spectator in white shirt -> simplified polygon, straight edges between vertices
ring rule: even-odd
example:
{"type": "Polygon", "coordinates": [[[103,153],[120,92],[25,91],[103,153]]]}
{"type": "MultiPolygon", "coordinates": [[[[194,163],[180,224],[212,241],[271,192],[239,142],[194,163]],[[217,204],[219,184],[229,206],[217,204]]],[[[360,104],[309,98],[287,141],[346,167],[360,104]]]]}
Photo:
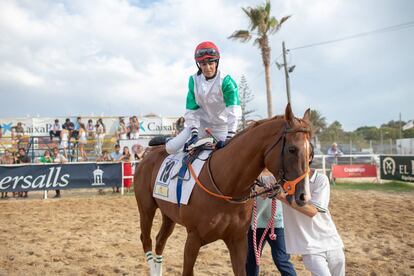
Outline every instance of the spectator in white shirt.
{"type": "Polygon", "coordinates": [[[62,128],[60,124],[58,119],[55,119],[54,122],[53,126],[52,124],[52,128],[49,132],[51,142],[53,139],[53,137],[57,137],[60,138],[60,133],[62,129],[62,128]]]}
{"type": "MultiPolygon", "coordinates": [[[[335,226],[328,208],[330,197],[330,185],[327,176],[312,170],[311,172],[309,185],[311,197],[311,201],[303,206],[298,206],[293,200],[291,205],[287,202],[285,193],[282,193],[277,196],[286,206],[283,210],[286,250],[288,254],[302,255],[304,264],[307,270],[311,272],[313,276],[325,276],[329,275],[336,276],[341,276],[345,275],[345,256],[343,250],[344,246],[335,226]]],[[[313,157],[313,146],[311,146],[312,150],[310,161],[311,164],[313,157]]]]}
{"type": "MultiPolygon", "coordinates": [[[[58,147],[54,147],[53,149],[54,161],[52,162],[57,163],[61,163],[59,164],[67,163],[68,161],[68,159],[63,155],[59,153],[59,149],[58,147]]],[[[59,189],[54,191],[56,191],[55,199],[56,198],[60,198],[61,197],[61,193],[59,189]]]]}
{"type": "Polygon", "coordinates": [[[101,118],[99,119],[98,119],[95,128],[96,126],[96,136],[95,151],[97,156],[100,156],[102,153],[102,149],[104,141],[106,130],[105,131],[105,126],[101,118]]]}
{"type": "Polygon", "coordinates": [[[118,144],[119,142],[119,140],[126,140],[127,138],[127,128],[125,124],[124,120],[121,116],[119,119],[119,124],[117,128],[118,144]]]}

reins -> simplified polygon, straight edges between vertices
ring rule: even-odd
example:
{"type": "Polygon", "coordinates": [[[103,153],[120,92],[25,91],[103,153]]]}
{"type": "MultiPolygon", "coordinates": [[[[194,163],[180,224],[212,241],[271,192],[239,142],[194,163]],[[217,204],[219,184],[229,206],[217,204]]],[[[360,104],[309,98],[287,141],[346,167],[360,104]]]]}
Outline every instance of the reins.
{"type": "MultiPolygon", "coordinates": [[[[211,191],[207,188],[203,184],[198,178],[190,162],[187,164],[189,171],[191,175],[195,180],[196,184],[204,191],[210,195],[227,201],[231,203],[242,204],[246,202],[250,199],[265,194],[277,194],[282,187],[288,195],[293,195],[296,190],[296,185],[305,178],[309,171],[310,170],[306,170],[306,172],[300,176],[292,180],[288,180],[284,179],[284,171],[283,164],[284,150],[286,138],[286,133],[309,132],[310,130],[306,128],[291,129],[286,126],[284,130],[277,140],[267,149],[265,153],[265,157],[283,138],[283,144],[281,152],[282,161],[281,178],[272,185],[259,193],[252,189],[249,195],[240,197],[236,197],[225,195],[222,193],[216,184],[211,171],[211,154],[207,160],[207,164],[209,176],[212,183],[217,193],[211,191]]],[[[264,184],[260,180],[256,179],[254,183],[252,183],[251,188],[258,184],[264,184]]]]}

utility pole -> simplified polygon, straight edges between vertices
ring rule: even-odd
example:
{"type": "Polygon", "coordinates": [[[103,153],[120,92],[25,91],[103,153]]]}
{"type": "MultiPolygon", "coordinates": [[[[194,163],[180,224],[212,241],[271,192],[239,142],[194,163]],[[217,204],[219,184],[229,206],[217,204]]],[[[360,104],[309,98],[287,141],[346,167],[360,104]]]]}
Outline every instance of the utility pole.
{"type": "Polygon", "coordinates": [[[283,40],[282,45],[284,65],[285,76],[286,84],[286,88],[288,103],[291,103],[290,90],[290,85],[289,74],[288,67],[286,59],[286,52],[285,43],[283,40]]]}
{"type": "Polygon", "coordinates": [[[402,139],[402,124],[401,113],[399,113],[399,138],[402,139]]]}

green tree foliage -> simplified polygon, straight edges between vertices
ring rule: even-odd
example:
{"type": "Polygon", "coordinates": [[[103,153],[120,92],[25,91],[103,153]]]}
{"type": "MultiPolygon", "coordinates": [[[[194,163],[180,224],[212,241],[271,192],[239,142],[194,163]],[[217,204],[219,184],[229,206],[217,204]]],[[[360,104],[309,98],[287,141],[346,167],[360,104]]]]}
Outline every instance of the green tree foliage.
{"type": "Polygon", "coordinates": [[[262,59],[265,70],[266,91],[267,99],[267,110],[269,119],[272,115],[272,101],[270,75],[271,49],[269,45],[269,35],[274,34],[279,31],[282,25],[290,16],[286,16],[278,20],[273,16],[271,16],[271,4],[269,0],[267,0],[265,4],[259,5],[254,8],[251,7],[243,8],[242,9],[249,19],[250,25],[249,30],[237,30],[227,38],[237,40],[245,43],[249,41],[255,36],[254,45],[257,45],[261,52],[262,59]]]}
{"type": "Polygon", "coordinates": [[[242,129],[246,128],[247,124],[247,121],[250,115],[256,111],[253,109],[248,109],[247,104],[252,101],[254,97],[248,85],[246,77],[242,74],[241,79],[239,85],[239,91],[240,101],[242,113],[241,124],[240,128],[242,129]]]}
{"type": "Polygon", "coordinates": [[[318,110],[311,110],[310,116],[310,120],[312,125],[312,129],[315,135],[317,135],[321,133],[321,131],[325,129],[327,125],[326,120],[327,119],[323,116],[321,114],[318,110]]]}

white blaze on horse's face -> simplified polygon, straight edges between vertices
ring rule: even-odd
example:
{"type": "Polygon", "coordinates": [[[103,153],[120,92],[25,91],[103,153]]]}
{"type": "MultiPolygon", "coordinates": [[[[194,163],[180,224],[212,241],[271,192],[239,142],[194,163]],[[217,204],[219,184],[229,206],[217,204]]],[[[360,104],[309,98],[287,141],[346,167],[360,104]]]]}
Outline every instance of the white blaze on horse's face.
{"type": "MultiPolygon", "coordinates": [[[[309,171],[310,145],[310,143],[308,139],[305,139],[304,141],[305,155],[306,153],[305,162],[306,162],[305,169],[309,171]]],[[[309,182],[309,174],[308,172],[305,178],[304,189],[305,187],[305,201],[309,201],[311,198],[309,182]]]]}

